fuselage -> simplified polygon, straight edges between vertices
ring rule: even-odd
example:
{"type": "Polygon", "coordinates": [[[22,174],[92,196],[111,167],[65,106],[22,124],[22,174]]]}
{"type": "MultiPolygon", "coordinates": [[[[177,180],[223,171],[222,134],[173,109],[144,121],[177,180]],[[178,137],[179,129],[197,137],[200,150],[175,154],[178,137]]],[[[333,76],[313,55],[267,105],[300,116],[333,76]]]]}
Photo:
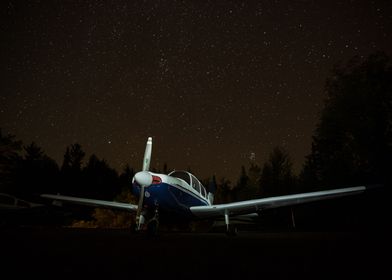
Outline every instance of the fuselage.
{"type": "MultiPolygon", "coordinates": [[[[143,206],[147,209],[154,209],[158,206],[160,215],[166,216],[167,215],[173,218],[190,219],[195,218],[189,209],[191,206],[202,206],[211,205],[205,188],[195,176],[188,172],[184,171],[173,171],[167,175],[149,172],[153,179],[152,184],[144,187],[144,197],[143,206]]],[[[133,184],[133,192],[136,196],[140,196],[141,187],[134,179],[133,184]]]]}

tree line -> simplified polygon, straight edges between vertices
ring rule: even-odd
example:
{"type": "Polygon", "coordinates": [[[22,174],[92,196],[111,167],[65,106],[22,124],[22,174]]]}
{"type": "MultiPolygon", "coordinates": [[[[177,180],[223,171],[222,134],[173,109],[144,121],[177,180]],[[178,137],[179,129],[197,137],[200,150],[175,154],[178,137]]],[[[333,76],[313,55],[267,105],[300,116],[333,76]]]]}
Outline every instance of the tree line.
{"type": "Polygon", "coordinates": [[[289,153],[283,147],[275,147],[271,153],[267,162],[261,167],[254,162],[242,167],[238,181],[233,184],[223,178],[217,184],[217,197],[220,202],[224,202],[325,189],[356,185],[381,185],[390,186],[392,181],[392,170],[390,162],[392,157],[392,71],[390,58],[384,53],[375,53],[363,60],[358,57],[353,58],[345,65],[336,65],[326,82],[325,89],[326,94],[325,103],[312,138],[311,152],[306,158],[299,175],[294,174],[289,153]]]}
{"type": "MultiPolygon", "coordinates": [[[[214,176],[202,180],[207,189],[215,192],[216,203],[221,203],[263,197],[355,185],[376,184],[391,185],[392,133],[392,71],[390,58],[384,53],[375,53],[364,59],[355,56],[347,64],[335,66],[326,82],[325,89],[326,95],[325,104],[313,135],[311,151],[305,160],[300,174],[294,174],[289,152],[281,147],[276,147],[271,151],[268,161],[261,166],[253,160],[240,168],[237,182],[230,182],[227,178],[214,176]]],[[[108,164],[106,160],[98,158],[94,153],[87,158],[80,144],[74,143],[66,148],[61,166],[44,153],[43,149],[33,142],[26,146],[13,135],[5,134],[0,130],[0,192],[10,193],[28,199],[34,199],[39,193],[57,193],[101,199],[112,200],[120,194],[129,200],[129,196],[123,194],[130,192],[134,169],[128,165],[119,173],[108,164]]],[[[154,170],[166,173],[168,169],[166,164],[163,170],[154,170]]]]}

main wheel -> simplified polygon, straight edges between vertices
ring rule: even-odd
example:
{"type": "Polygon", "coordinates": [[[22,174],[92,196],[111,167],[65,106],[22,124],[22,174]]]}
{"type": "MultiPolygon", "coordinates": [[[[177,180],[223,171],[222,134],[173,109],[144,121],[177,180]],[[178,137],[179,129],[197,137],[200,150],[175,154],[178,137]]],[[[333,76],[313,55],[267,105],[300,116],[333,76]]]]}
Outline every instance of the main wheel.
{"type": "Polygon", "coordinates": [[[238,229],[234,226],[229,226],[228,230],[226,231],[226,235],[229,236],[237,236],[238,232],[238,229]]]}
{"type": "Polygon", "coordinates": [[[158,234],[159,222],[157,219],[152,219],[147,225],[147,234],[150,236],[156,236],[158,234]]]}

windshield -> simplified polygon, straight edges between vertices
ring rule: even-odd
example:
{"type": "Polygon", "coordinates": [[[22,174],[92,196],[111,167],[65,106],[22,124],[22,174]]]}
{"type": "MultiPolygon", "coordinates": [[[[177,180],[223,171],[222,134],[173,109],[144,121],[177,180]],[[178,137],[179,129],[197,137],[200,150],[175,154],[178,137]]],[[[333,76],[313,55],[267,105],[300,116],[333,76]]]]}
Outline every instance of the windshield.
{"type": "Polygon", "coordinates": [[[167,175],[178,178],[183,180],[194,189],[204,197],[206,197],[206,191],[204,187],[197,178],[188,172],[184,171],[174,171],[170,173],[167,175]]]}
{"type": "Polygon", "coordinates": [[[190,185],[191,184],[190,181],[190,174],[188,172],[180,171],[174,171],[170,173],[167,175],[174,177],[184,180],[186,183],[190,185]]]}

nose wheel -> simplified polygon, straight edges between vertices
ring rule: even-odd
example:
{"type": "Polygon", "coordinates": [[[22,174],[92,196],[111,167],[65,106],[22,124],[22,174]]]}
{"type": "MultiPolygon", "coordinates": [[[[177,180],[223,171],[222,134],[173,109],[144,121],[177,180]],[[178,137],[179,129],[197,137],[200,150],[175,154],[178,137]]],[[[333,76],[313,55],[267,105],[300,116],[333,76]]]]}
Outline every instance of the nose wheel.
{"type": "Polygon", "coordinates": [[[143,232],[149,235],[149,236],[153,236],[157,235],[159,227],[159,211],[158,204],[157,204],[153,213],[154,213],[151,218],[149,218],[146,223],[146,217],[149,217],[147,209],[143,209],[140,214],[139,221],[136,226],[136,231],[139,232],[143,232]]]}

